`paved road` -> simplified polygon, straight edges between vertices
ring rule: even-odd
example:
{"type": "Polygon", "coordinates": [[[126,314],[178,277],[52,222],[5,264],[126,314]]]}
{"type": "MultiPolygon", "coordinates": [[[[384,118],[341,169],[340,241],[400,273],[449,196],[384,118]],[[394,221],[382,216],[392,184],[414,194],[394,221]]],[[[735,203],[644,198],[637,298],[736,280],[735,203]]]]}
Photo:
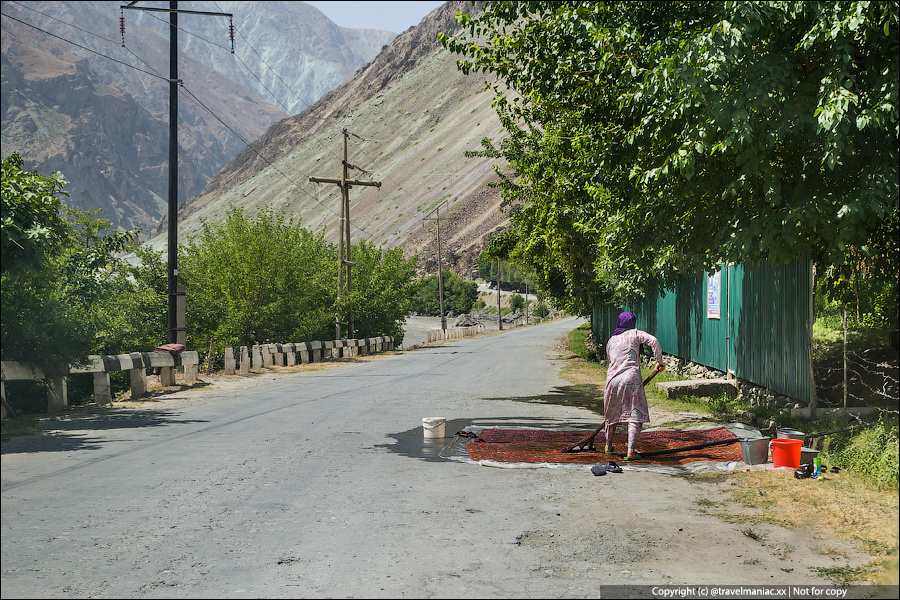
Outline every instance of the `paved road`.
{"type": "Polygon", "coordinates": [[[422,417],[445,416],[448,436],[469,425],[578,426],[592,429],[598,417],[582,408],[516,400],[549,392],[562,385],[555,341],[580,323],[569,319],[317,371],[258,376],[236,393],[220,388],[193,391],[137,409],[116,409],[51,422],[55,429],[2,444],[2,598],[327,598],[594,598],[601,584],[720,583],[821,583],[803,565],[805,543],[778,529],[766,541],[795,548],[790,560],[746,538],[739,527],[697,511],[696,498],[709,492],[676,477],[637,471],[594,478],[586,468],[503,469],[477,465],[445,448],[449,440],[423,440],[422,417]]]}
{"type": "Polygon", "coordinates": [[[220,397],[196,393],[197,400],[177,407],[123,414],[117,411],[72,431],[61,430],[37,440],[4,444],[2,479],[2,597],[385,597],[435,595],[522,595],[528,587],[521,574],[540,562],[535,554],[517,549],[516,538],[527,525],[537,525],[545,511],[533,511],[540,490],[522,481],[523,472],[484,468],[436,456],[447,440],[425,442],[421,429],[422,417],[447,416],[447,435],[470,424],[584,416],[577,410],[498,399],[540,394],[563,382],[556,375],[558,365],[548,359],[556,339],[578,324],[569,320],[318,372],[272,377],[236,396],[220,397]]]}

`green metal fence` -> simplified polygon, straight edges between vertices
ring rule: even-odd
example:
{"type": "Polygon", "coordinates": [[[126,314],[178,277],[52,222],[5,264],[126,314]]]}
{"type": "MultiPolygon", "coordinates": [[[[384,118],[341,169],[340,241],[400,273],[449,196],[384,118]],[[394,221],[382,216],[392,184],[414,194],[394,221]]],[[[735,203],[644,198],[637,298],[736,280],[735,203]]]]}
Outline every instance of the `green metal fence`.
{"type": "Polygon", "coordinates": [[[593,327],[595,339],[605,341],[614,328],[619,313],[626,309],[637,314],[637,327],[656,336],[666,353],[719,370],[809,404],[813,395],[811,349],[812,313],[812,274],[810,261],[796,261],[776,267],[764,263],[723,266],[713,278],[704,273],[681,279],[676,287],[647,302],[631,307],[601,306],[594,309],[593,327]]]}

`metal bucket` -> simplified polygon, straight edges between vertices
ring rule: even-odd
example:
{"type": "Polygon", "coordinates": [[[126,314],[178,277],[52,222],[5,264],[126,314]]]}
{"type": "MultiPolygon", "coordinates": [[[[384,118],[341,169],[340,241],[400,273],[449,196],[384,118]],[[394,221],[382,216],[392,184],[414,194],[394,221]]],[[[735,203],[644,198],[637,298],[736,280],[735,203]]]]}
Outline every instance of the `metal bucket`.
{"type": "Polygon", "coordinates": [[[812,463],[814,459],[819,453],[819,451],[811,448],[805,447],[801,447],[801,456],[800,465],[812,463]]]}
{"type": "Polygon", "coordinates": [[[803,432],[795,429],[783,428],[777,428],[777,439],[795,439],[803,441],[807,435],[803,432]]]}
{"type": "Polygon", "coordinates": [[[769,450],[769,443],[772,439],[768,437],[762,437],[758,438],[745,438],[740,441],[744,462],[748,465],[764,464],[768,462],[769,450]]]}

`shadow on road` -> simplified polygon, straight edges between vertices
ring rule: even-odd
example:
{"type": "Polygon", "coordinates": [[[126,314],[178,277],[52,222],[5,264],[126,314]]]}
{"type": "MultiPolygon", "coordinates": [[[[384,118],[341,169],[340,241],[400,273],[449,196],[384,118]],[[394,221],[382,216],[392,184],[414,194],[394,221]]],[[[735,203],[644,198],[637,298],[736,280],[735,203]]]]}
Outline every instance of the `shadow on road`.
{"type": "Polygon", "coordinates": [[[560,386],[545,395],[511,398],[499,398],[497,399],[511,400],[523,402],[549,404],[584,408],[603,416],[603,399],[604,385],[592,384],[577,384],[579,385],[560,386]]]}
{"type": "Polygon", "coordinates": [[[206,421],[177,418],[175,411],[159,409],[136,410],[94,409],[92,410],[76,410],[56,417],[40,420],[38,432],[30,435],[16,436],[2,442],[1,454],[73,451],[97,449],[111,440],[90,436],[89,431],[96,431],[166,426],[173,424],[196,423],[206,421]]]}

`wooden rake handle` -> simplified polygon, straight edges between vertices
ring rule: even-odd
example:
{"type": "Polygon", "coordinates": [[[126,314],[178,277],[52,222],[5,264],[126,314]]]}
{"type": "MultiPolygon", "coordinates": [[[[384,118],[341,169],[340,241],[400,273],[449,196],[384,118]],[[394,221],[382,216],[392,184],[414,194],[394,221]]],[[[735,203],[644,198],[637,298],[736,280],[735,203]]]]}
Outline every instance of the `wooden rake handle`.
{"type": "MultiPolygon", "coordinates": [[[[591,450],[595,450],[594,441],[596,437],[605,427],[605,420],[592,434],[584,438],[578,442],[561,451],[567,453],[591,450]]],[[[657,368],[643,381],[643,386],[645,386],[662,370],[657,364],[657,368]]]]}
{"type": "Polygon", "coordinates": [[[643,386],[646,387],[646,386],[657,374],[663,370],[658,364],[656,368],[643,382],[643,386]]]}

